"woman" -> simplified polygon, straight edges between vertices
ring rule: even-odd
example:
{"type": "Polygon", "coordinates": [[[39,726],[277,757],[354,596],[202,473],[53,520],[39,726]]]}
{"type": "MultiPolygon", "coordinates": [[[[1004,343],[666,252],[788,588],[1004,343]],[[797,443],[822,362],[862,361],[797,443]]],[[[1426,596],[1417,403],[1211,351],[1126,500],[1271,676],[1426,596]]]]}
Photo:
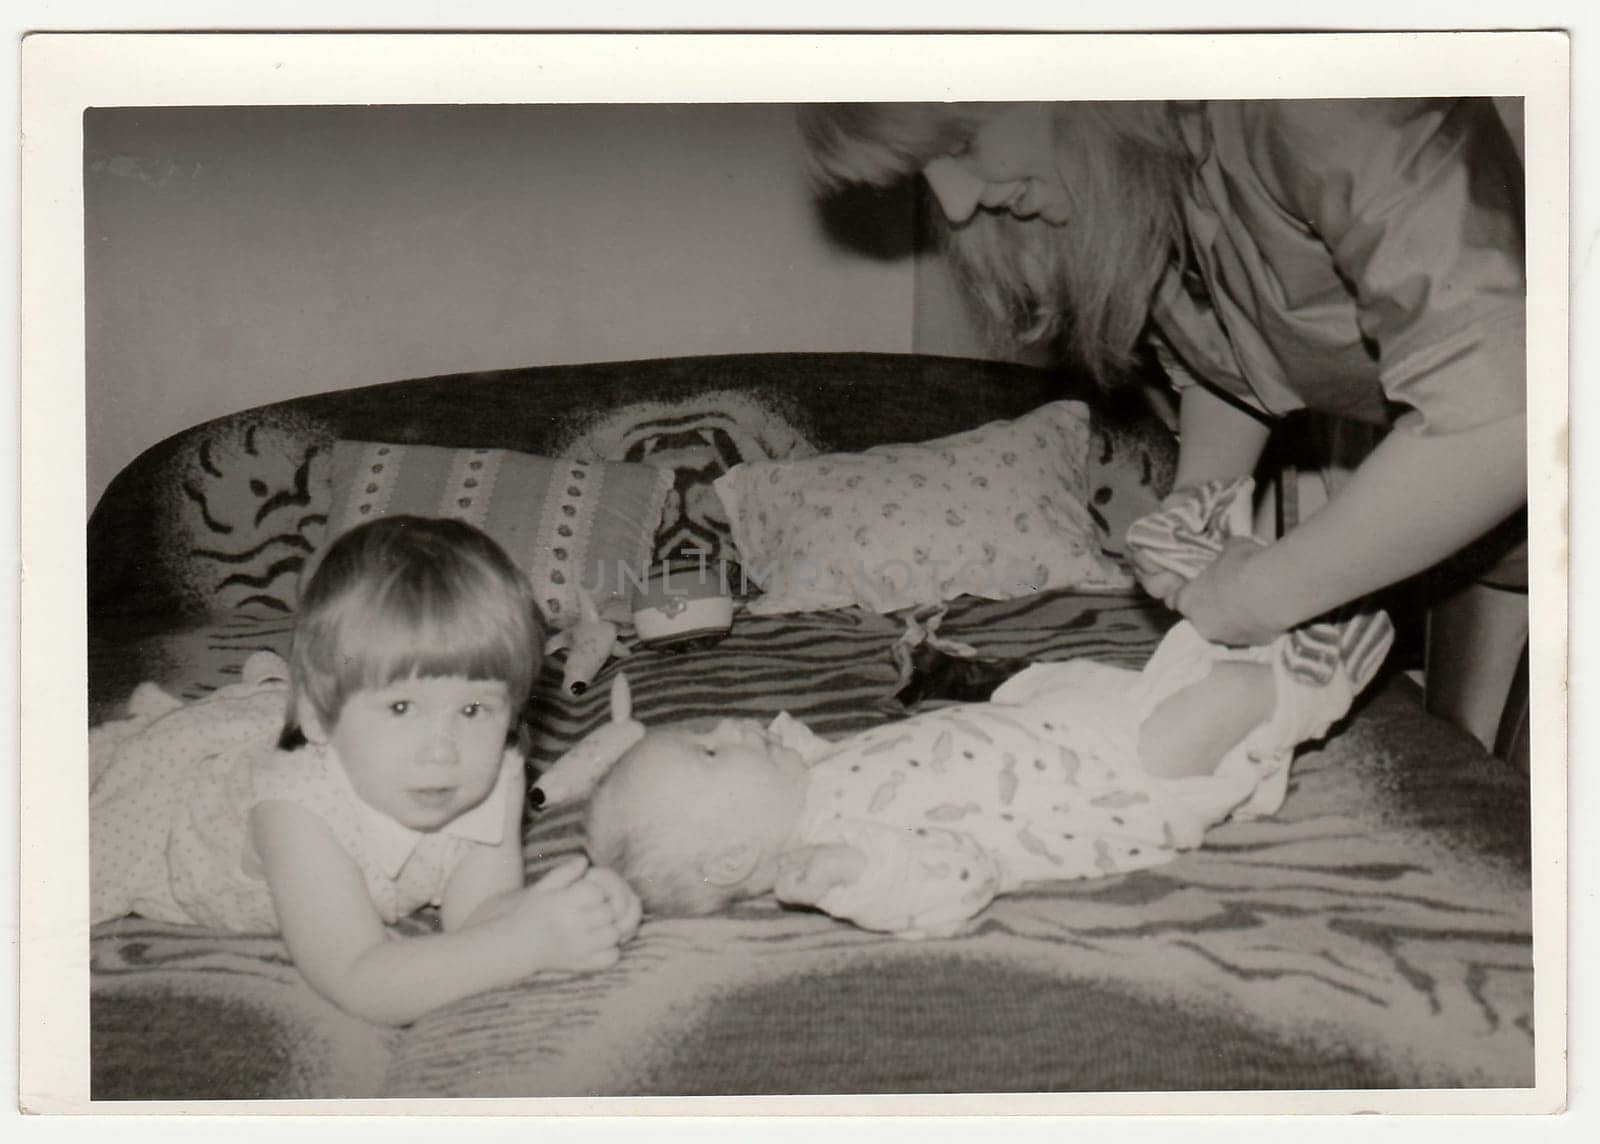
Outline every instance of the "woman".
{"type": "Polygon", "coordinates": [[[1525,298],[1520,162],[1490,101],[1353,100],[1285,102],[843,105],[806,109],[802,121],[819,183],[885,185],[920,172],[949,220],[951,258],[965,284],[1004,327],[1023,342],[1061,336],[1070,354],[1106,382],[1126,373],[1146,336],[1180,392],[1180,456],[1174,498],[1202,482],[1252,473],[1277,419],[1301,408],[1387,424],[1396,405],[1408,408],[1325,508],[1270,546],[1240,540],[1194,580],[1141,568],[1142,583],[1218,643],[1253,644],[1440,562],[1512,514],[1525,501],[1525,298]]]}

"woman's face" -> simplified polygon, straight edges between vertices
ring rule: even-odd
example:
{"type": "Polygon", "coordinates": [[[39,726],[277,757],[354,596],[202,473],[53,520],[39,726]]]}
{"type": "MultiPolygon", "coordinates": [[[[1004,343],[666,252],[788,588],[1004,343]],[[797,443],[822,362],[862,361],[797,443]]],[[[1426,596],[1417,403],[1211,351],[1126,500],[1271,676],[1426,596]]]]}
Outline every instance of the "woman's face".
{"type": "Polygon", "coordinates": [[[1020,219],[1036,218],[1051,225],[1063,225],[1069,218],[1069,196],[1057,170],[1052,116],[1048,105],[1035,103],[1010,106],[982,122],[964,151],[931,160],[922,171],[948,220],[959,225],[980,209],[1007,212],[1020,219]]]}

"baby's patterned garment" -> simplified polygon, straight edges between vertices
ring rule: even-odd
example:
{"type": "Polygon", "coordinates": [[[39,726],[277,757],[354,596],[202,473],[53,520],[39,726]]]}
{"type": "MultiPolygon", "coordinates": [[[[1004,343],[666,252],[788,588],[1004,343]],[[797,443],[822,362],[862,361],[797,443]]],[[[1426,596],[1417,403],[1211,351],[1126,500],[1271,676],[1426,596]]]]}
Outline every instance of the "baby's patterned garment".
{"type": "Polygon", "coordinates": [[[1034,665],[1000,687],[992,702],[931,710],[830,745],[785,716],[773,724],[773,732],[812,762],[801,835],[805,844],[846,843],[867,855],[867,873],[856,882],[829,892],[817,904],[827,912],[867,927],[917,937],[951,934],[995,897],[1034,882],[1114,875],[1163,864],[1185,849],[1199,847],[1208,828],[1228,818],[1271,814],[1282,804],[1294,746],[1344,713],[1353,695],[1348,687],[1306,688],[1294,685],[1274,647],[1234,650],[1208,644],[1186,622],[1174,627],[1142,673],[1086,661],[1034,665]],[[1144,718],[1162,699],[1199,680],[1222,660],[1271,664],[1278,693],[1273,716],[1228,753],[1213,775],[1166,780],[1147,773],[1138,760],[1137,735],[1144,718]]]}

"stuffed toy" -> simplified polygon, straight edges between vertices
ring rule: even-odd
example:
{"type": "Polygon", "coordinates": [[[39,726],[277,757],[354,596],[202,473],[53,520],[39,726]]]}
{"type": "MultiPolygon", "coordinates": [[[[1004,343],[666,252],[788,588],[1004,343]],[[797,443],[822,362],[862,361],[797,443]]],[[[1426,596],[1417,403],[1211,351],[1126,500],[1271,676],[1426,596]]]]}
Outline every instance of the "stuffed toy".
{"type": "Polygon", "coordinates": [[[544,651],[549,656],[565,649],[567,653],[562,682],[563,693],[576,697],[583,695],[611,656],[623,657],[630,654],[630,650],[619,642],[617,624],[602,619],[591,595],[580,584],[578,591],[580,614],[579,622],[548,640],[544,651]]]}
{"type": "Polygon", "coordinates": [[[625,674],[619,672],[613,681],[610,699],[610,721],[598,728],[561,756],[541,777],[528,796],[534,808],[570,802],[585,797],[615,762],[644,737],[646,727],[632,717],[631,689],[625,674]]]}

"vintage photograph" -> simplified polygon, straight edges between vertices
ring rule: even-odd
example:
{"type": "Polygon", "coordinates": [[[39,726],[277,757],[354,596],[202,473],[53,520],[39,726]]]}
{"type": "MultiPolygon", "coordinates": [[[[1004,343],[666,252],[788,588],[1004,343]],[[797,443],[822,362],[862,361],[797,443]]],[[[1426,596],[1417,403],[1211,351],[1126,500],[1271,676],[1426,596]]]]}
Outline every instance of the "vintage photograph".
{"type": "Polygon", "coordinates": [[[1534,1090],[1540,1052],[1566,1035],[1538,1018],[1535,965],[1536,664],[1566,652],[1530,622],[1528,371],[1531,99],[1460,85],[1275,97],[1010,97],[758,99],[287,99],[90,103],[81,110],[84,535],[88,1093],[100,1113],[134,1101],[1366,1092],[1534,1090]]]}

